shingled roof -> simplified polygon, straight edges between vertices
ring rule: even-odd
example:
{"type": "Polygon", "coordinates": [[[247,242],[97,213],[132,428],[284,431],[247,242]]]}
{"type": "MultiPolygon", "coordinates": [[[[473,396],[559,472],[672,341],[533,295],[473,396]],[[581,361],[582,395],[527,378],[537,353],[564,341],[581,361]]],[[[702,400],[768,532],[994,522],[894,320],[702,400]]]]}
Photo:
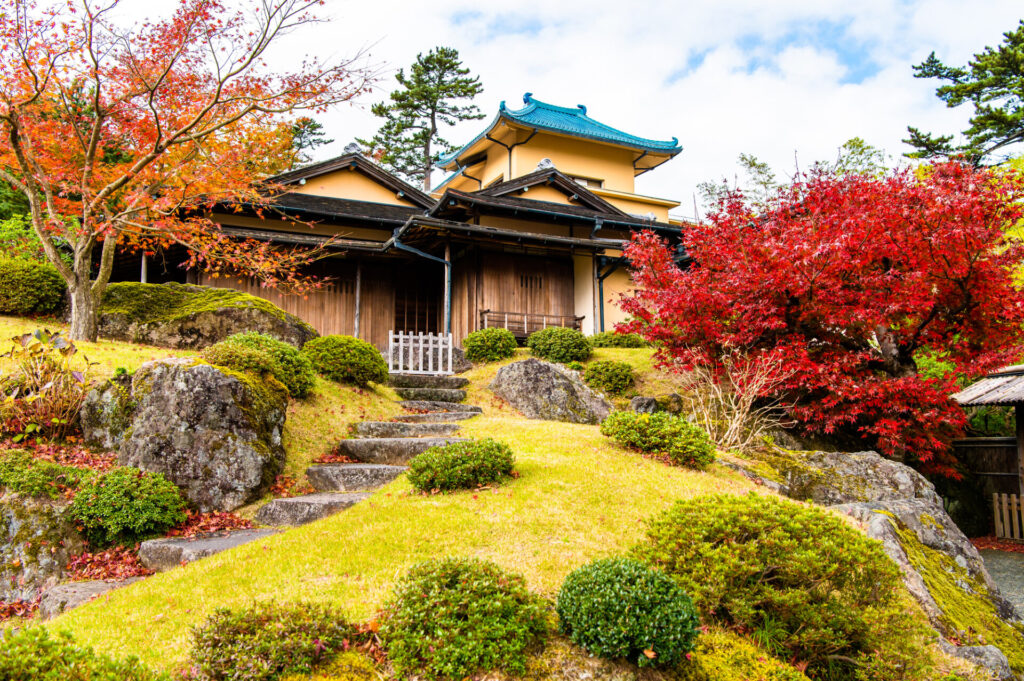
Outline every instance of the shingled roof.
{"type": "Polygon", "coordinates": [[[1024,365],[1012,365],[989,374],[985,377],[952,396],[961,406],[1011,406],[1024,403],[1024,365]]]}

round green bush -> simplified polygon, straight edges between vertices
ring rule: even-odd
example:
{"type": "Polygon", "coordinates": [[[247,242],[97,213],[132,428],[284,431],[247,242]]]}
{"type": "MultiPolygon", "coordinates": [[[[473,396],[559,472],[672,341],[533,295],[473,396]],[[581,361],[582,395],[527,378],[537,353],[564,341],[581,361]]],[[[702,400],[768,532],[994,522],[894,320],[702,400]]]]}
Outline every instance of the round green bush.
{"type": "Polygon", "coordinates": [[[566,577],[558,594],[556,608],[564,632],[569,635],[572,641],[594,655],[611,659],[625,658],[641,666],[673,666],[683,661],[694,648],[698,633],[699,622],[693,602],[674,581],[663,573],[629,558],[610,558],[593,562],[576,570],[566,577]]]}
{"type": "Polygon", "coordinates": [[[315,385],[316,373],[310,360],[292,345],[258,332],[247,332],[233,335],[203,350],[201,356],[208,362],[237,370],[260,374],[269,374],[287,388],[289,395],[296,398],[305,398],[315,385]]]}
{"type": "Polygon", "coordinates": [[[357,632],[340,613],[324,605],[307,603],[281,604],[262,602],[240,610],[218,609],[202,624],[192,629],[191,661],[200,678],[210,681],[270,681],[289,674],[307,674],[348,648],[357,632]]]}
{"type": "Polygon", "coordinates": [[[632,556],[666,572],[691,596],[705,619],[752,632],[779,656],[808,662],[810,678],[861,679],[855,672],[876,657],[886,658],[886,648],[914,640],[922,625],[907,606],[899,568],[885,555],[881,543],[868,537],[833,513],[808,505],[752,493],[746,496],[720,495],[682,500],[649,522],[646,539],[633,549],[632,556]]]}
{"type": "Polygon", "coordinates": [[[612,331],[603,331],[588,337],[593,348],[643,348],[650,346],[640,335],[633,333],[619,333],[612,331]]]}
{"type": "Polygon", "coordinates": [[[51,314],[63,305],[66,288],[65,283],[53,266],[48,263],[25,259],[0,257],[0,314],[21,316],[32,314],[51,314]]]}
{"type": "Polygon", "coordinates": [[[410,460],[407,478],[414,488],[422,492],[449,491],[474,488],[501,481],[512,475],[514,470],[514,457],[510,448],[507,444],[488,438],[481,440],[458,442],[432,447],[410,460]]]}
{"type": "Polygon", "coordinates": [[[463,340],[462,345],[466,358],[472,362],[485,361],[494,361],[508,358],[513,356],[517,347],[517,342],[513,333],[507,329],[499,328],[487,328],[472,332],[463,340]]]}
{"type": "Polygon", "coordinates": [[[571,361],[564,364],[565,368],[575,371],[585,371],[586,367],[583,363],[576,361],[571,361]]]}
{"type": "Polygon", "coordinates": [[[527,339],[527,345],[535,356],[555,362],[564,363],[574,361],[583,361],[589,358],[592,353],[592,348],[587,338],[580,332],[574,329],[562,327],[551,327],[533,333],[527,339]]]}
{"type": "Polygon", "coordinates": [[[522,577],[505,571],[493,563],[468,558],[444,558],[415,565],[397,584],[393,594],[384,607],[380,632],[396,675],[400,677],[413,674],[426,679],[463,679],[477,674],[498,671],[514,674],[524,674],[527,648],[547,633],[543,600],[529,592],[522,577]]]}
{"type": "Polygon", "coordinates": [[[4,681],[171,681],[167,675],[150,670],[135,657],[117,660],[96,652],[89,647],[76,644],[68,632],[60,632],[51,636],[48,630],[37,625],[20,629],[9,629],[0,634],[0,678],[4,681]]]}
{"type": "Polygon", "coordinates": [[[91,544],[98,547],[113,544],[131,544],[143,539],[161,534],[186,520],[185,503],[178,488],[160,474],[148,473],[129,467],[114,469],[83,485],[74,498],[68,509],[70,516],[80,527],[91,544]]]}
{"type": "Polygon", "coordinates": [[[601,425],[601,433],[614,439],[621,445],[646,453],[658,453],[667,455],[675,464],[704,469],[715,460],[715,447],[705,431],[681,417],[664,412],[657,412],[653,414],[642,414],[630,411],[616,411],[609,415],[601,425]]]}
{"type": "Polygon", "coordinates": [[[337,382],[354,384],[365,388],[370,382],[383,383],[388,380],[388,369],[386,361],[379,351],[370,343],[353,337],[340,335],[329,335],[312,339],[306,343],[302,350],[303,354],[310,359],[316,371],[326,378],[337,382]]]}
{"type": "Polygon", "coordinates": [[[626,362],[610,360],[601,360],[587,365],[584,376],[585,383],[610,395],[621,395],[634,385],[634,374],[632,366],[626,362]]]}

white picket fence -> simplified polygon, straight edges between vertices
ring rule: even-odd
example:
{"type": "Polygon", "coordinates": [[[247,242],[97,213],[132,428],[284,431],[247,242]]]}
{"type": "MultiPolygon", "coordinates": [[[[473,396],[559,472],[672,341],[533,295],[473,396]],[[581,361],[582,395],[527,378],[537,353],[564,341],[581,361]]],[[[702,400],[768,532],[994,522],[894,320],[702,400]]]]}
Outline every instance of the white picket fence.
{"type": "Polygon", "coordinates": [[[389,349],[387,357],[389,373],[431,375],[453,375],[452,366],[453,339],[452,334],[412,333],[389,331],[388,344],[389,349]]]}

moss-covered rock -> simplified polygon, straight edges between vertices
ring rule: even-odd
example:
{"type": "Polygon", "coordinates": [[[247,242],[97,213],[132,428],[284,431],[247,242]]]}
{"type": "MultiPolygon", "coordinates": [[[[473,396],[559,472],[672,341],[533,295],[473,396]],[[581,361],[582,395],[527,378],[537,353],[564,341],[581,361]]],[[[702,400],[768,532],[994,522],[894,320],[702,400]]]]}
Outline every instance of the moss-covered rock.
{"type": "Polygon", "coordinates": [[[130,378],[109,382],[90,395],[82,414],[83,428],[89,442],[118,449],[120,464],[162,474],[179,487],[192,505],[202,511],[235,509],[260,497],[283,467],[284,453],[281,436],[286,412],[287,391],[278,382],[268,383],[252,375],[210,365],[197,359],[172,358],[145,363],[130,378]]]}
{"type": "Polygon", "coordinates": [[[299,347],[319,334],[310,325],[261,298],[231,289],[179,284],[149,284],[126,282],[108,285],[99,310],[99,332],[101,336],[118,340],[174,348],[198,349],[206,347],[237,333],[255,331],[299,347]]]}
{"type": "Polygon", "coordinates": [[[6,493],[0,490],[0,601],[31,600],[42,590],[59,582],[69,558],[83,549],[83,540],[65,514],[66,502],[6,493]]]}
{"type": "Polygon", "coordinates": [[[528,418],[594,424],[602,422],[611,411],[611,405],[599,394],[590,389],[576,373],[559,365],[534,359],[530,359],[506,365],[500,369],[488,388],[528,418]]]}

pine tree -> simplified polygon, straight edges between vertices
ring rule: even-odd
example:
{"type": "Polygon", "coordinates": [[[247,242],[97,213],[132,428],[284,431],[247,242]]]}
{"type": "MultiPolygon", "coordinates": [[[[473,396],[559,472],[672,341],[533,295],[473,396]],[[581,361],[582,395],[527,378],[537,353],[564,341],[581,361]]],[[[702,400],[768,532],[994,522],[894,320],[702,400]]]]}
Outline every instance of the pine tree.
{"type": "Polygon", "coordinates": [[[908,126],[909,137],[903,141],[916,149],[906,155],[913,158],[960,157],[978,165],[991,160],[1000,161],[992,154],[1012,145],[1024,142],[1024,19],[1015,30],[1004,33],[1004,42],[996,48],[988,47],[971,59],[965,67],[948,66],[938,59],[934,52],[922,63],[914,67],[916,78],[935,78],[946,83],[937,88],[936,95],[952,108],[969,102],[975,108],[969,127],[963,131],[965,142],[958,145],[953,143],[954,135],[934,135],[908,126]]]}
{"type": "Polygon", "coordinates": [[[323,125],[311,117],[304,116],[295,120],[291,125],[292,144],[293,156],[291,166],[309,164],[312,160],[312,151],[321,146],[331,144],[335,140],[326,138],[326,134],[323,130],[323,125]]]}
{"type": "Polygon", "coordinates": [[[395,78],[402,87],[390,93],[390,101],[377,103],[370,110],[385,121],[371,140],[359,140],[387,168],[414,183],[421,183],[425,190],[430,190],[431,175],[438,157],[453,150],[453,145],[441,136],[441,126],[452,126],[462,121],[479,119],[484,116],[476,105],[458,103],[463,100],[471,100],[483,91],[478,76],[471,76],[468,68],[463,67],[457,49],[438,46],[426,54],[419,53],[407,76],[403,68],[398,71],[395,78]]]}

